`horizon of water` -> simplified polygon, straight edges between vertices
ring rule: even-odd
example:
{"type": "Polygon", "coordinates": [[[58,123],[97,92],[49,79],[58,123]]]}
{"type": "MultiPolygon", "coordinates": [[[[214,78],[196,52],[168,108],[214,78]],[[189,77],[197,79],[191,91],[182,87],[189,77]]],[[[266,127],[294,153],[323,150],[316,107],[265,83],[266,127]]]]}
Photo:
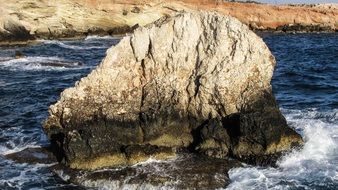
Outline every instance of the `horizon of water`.
{"type": "MultiPolygon", "coordinates": [[[[290,126],[296,129],[303,137],[306,145],[300,150],[295,150],[281,158],[277,168],[251,166],[247,165],[240,168],[234,168],[229,171],[231,183],[226,189],[338,189],[338,60],[338,34],[271,34],[265,33],[261,35],[277,59],[277,64],[272,81],[273,90],[280,107],[290,126]]],[[[42,130],[41,125],[48,114],[48,106],[56,101],[61,93],[65,88],[73,86],[76,81],[85,76],[100,63],[107,49],[118,42],[119,38],[91,36],[83,40],[61,41],[43,41],[33,45],[14,47],[0,47],[0,185],[0,189],[73,189],[81,187],[63,181],[68,177],[61,172],[60,177],[49,169],[52,164],[31,164],[19,163],[6,159],[5,155],[23,150],[28,147],[39,147],[48,145],[48,140],[42,130]],[[13,58],[16,50],[23,53],[25,57],[18,59],[13,58]]],[[[100,189],[107,189],[112,186],[127,189],[136,187],[125,184],[118,185],[114,181],[92,182],[86,181],[83,185],[100,189]]],[[[138,188],[146,189],[152,187],[146,185],[138,188]]],[[[162,187],[167,190],[173,187],[162,187]]]]}

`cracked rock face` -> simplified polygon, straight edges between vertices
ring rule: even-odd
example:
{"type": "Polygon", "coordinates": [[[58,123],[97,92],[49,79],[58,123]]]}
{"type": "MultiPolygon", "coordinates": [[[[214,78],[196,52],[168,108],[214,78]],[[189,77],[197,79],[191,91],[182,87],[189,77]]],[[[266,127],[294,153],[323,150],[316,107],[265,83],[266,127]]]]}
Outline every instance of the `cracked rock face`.
{"type": "Polygon", "coordinates": [[[73,168],[92,169],[109,166],[131,164],[143,161],[152,156],[161,159],[175,157],[175,150],[181,148],[219,158],[233,157],[252,163],[267,163],[281,153],[302,142],[301,137],[288,126],[277,105],[271,90],[270,82],[275,65],[274,58],[262,40],[236,19],[209,12],[194,12],[192,13],[183,13],[171,18],[163,18],[148,26],[139,28],[130,36],[123,38],[119,44],[109,49],[106,57],[93,72],[76,83],[75,87],[67,89],[63,92],[59,101],[50,107],[50,115],[44,124],[44,128],[50,139],[58,159],[73,168]]]}

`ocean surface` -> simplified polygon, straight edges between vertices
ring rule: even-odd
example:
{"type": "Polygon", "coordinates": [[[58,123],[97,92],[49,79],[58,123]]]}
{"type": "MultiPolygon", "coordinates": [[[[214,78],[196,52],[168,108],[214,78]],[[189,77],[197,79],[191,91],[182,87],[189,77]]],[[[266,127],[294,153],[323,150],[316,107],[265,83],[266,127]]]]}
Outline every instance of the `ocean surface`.
{"type": "MultiPolygon", "coordinates": [[[[304,138],[306,142],[302,149],[296,150],[281,158],[277,168],[245,166],[231,169],[229,175],[231,183],[226,189],[305,189],[338,189],[338,34],[271,34],[265,33],[261,35],[277,59],[277,65],[272,82],[273,89],[282,111],[291,127],[295,128],[304,138]]],[[[27,148],[47,146],[49,142],[42,130],[42,123],[48,114],[48,106],[56,101],[61,93],[65,88],[73,86],[76,81],[85,76],[98,65],[104,56],[107,49],[118,42],[119,38],[90,36],[83,40],[63,41],[44,41],[26,46],[16,47],[0,47],[0,189],[81,189],[85,186],[92,189],[107,189],[111,187],[118,187],[128,189],[128,186],[109,186],[109,181],[105,183],[85,182],[81,186],[70,184],[64,180],[68,177],[60,173],[56,174],[49,168],[56,163],[45,164],[19,163],[5,157],[9,154],[22,151],[27,148]],[[15,51],[21,51],[25,56],[21,58],[14,59],[15,51]]]]}

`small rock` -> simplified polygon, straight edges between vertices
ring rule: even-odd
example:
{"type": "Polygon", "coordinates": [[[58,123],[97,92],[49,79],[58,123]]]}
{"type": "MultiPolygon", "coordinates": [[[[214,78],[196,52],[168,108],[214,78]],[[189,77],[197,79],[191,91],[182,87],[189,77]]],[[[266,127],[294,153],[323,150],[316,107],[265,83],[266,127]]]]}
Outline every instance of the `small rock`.
{"type": "Polygon", "coordinates": [[[17,59],[25,57],[23,53],[19,51],[15,51],[15,59],[17,59]]]}

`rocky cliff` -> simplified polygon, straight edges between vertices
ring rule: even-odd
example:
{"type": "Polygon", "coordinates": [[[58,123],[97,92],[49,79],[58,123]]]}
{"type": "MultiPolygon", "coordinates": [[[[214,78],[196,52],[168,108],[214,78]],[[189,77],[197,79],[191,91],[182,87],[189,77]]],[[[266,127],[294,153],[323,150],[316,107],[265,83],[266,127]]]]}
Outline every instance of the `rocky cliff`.
{"type": "Polygon", "coordinates": [[[57,1],[43,0],[38,1],[32,0],[0,0],[0,43],[27,40],[35,38],[51,39],[56,38],[82,37],[87,35],[94,34],[106,35],[111,34],[121,34],[133,31],[135,25],[139,25],[143,26],[152,22],[166,15],[174,15],[183,10],[213,10],[225,15],[230,15],[237,18],[242,22],[254,29],[263,30],[294,31],[308,31],[312,32],[323,31],[335,31],[338,26],[338,8],[337,4],[298,6],[288,6],[284,5],[278,6],[263,4],[219,2],[221,1],[209,0],[200,1],[196,0],[175,0],[171,1],[149,0],[140,0],[136,1],[126,0],[61,0],[57,1]]]}
{"type": "Polygon", "coordinates": [[[245,25],[233,18],[210,12],[180,13],[172,18],[165,17],[146,27],[139,27],[133,34],[122,39],[118,45],[109,49],[106,57],[99,66],[86,77],[82,78],[73,88],[66,89],[58,102],[50,107],[50,115],[44,125],[58,159],[73,168],[92,169],[108,166],[133,164],[154,157],[160,159],[172,158],[178,150],[183,149],[217,158],[233,157],[253,164],[264,164],[274,160],[282,152],[302,143],[301,137],[288,126],[278,107],[271,90],[270,82],[275,65],[275,60],[264,42],[245,25]]]}

